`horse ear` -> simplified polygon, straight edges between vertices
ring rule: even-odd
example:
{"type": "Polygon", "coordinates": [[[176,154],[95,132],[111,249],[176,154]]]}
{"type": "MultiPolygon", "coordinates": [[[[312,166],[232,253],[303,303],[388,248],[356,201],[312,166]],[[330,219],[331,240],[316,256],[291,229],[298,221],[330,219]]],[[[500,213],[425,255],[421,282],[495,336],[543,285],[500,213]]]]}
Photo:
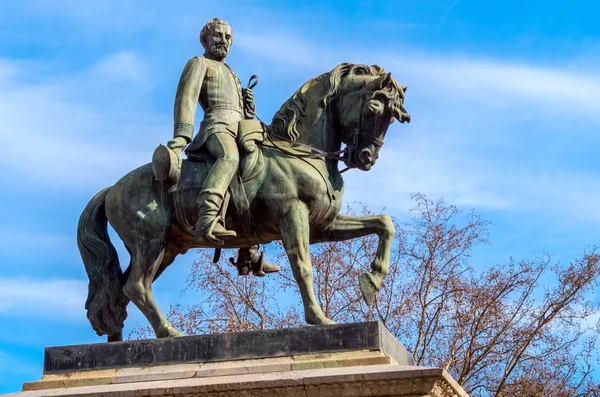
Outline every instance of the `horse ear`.
{"type": "Polygon", "coordinates": [[[388,72],[385,76],[385,77],[382,82],[380,88],[382,89],[390,84],[391,80],[391,72],[388,72]]]}
{"type": "Polygon", "coordinates": [[[391,73],[387,73],[387,74],[374,78],[368,85],[371,89],[375,90],[379,90],[382,89],[390,84],[391,80],[391,73]]]}
{"type": "Polygon", "coordinates": [[[405,94],[408,87],[406,86],[402,86],[402,89],[405,94]]]}

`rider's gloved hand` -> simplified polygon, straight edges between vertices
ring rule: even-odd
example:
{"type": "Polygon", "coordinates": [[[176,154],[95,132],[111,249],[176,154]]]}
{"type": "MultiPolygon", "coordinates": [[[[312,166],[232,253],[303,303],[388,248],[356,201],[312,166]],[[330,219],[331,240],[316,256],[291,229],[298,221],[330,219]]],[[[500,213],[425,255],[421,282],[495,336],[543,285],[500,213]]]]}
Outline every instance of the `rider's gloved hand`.
{"type": "Polygon", "coordinates": [[[255,115],[255,111],[254,96],[252,89],[248,88],[242,88],[242,96],[244,107],[244,118],[249,119],[253,119],[255,115]]]}
{"type": "Polygon", "coordinates": [[[187,145],[187,140],[183,137],[179,136],[175,136],[172,140],[168,141],[167,146],[169,149],[176,150],[178,149],[181,150],[187,145]]]}
{"type": "Polygon", "coordinates": [[[255,151],[257,147],[255,142],[251,140],[250,140],[243,143],[244,150],[248,153],[251,153],[255,151]]]}
{"type": "Polygon", "coordinates": [[[242,88],[242,97],[244,102],[247,103],[245,102],[253,103],[254,101],[254,95],[252,89],[248,88],[242,88]]]}

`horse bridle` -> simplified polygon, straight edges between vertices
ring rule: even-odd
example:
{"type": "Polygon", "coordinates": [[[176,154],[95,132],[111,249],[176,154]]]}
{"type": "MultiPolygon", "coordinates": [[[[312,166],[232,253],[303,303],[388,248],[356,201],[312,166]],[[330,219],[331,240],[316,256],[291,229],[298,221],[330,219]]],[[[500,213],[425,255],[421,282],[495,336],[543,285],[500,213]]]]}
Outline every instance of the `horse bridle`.
{"type": "MultiPolygon", "coordinates": [[[[363,126],[364,108],[366,102],[370,100],[365,97],[361,105],[360,116],[359,120],[355,121],[353,127],[349,133],[346,129],[346,133],[342,140],[346,142],[346,147],[344,150],[344,162],[347,164],[346,160],[350,159],[352,155],[352,151],[357,149],[361,140],[366,138],[370,139],[366,142],[375,146],[379,149],[383,146],[384,142],[381,138],[367,131],[363,126]]],[[[351,105],[350,109],[353,109],[351,105]]]]}
{"type": "MultiPolygon", "coordinates": [[[[349,133],[345,127],[342,141],[346,143],[346,147],[342,150],[329,152],[316,148],[310,145],[298,142],[279,136],[277,138],[288,143],[292,146],[303,147],[309,149],[312,153],[304,154],[300,154],[291,152],[279,146],[272,140],[266,124],[256,115],[257,118],[261,123],[265,132],[266,139],[277,149],[281,152],[290,156],[298,158],[326,158],[344,162],[347,166],[352,155],[352,151],[358,148],[361,139],[368,138],[370,139],[369,143],[379,148],[383,147],[384,140],[370,133],[363,128],[364,107],[365,103],[368,99],[364,98],[361,107],[360,116],[359,120],[355,121],[353,127],[349,133]]],[[[352,167],[349,166],[340,172],[344,172],[352,167]]]]}

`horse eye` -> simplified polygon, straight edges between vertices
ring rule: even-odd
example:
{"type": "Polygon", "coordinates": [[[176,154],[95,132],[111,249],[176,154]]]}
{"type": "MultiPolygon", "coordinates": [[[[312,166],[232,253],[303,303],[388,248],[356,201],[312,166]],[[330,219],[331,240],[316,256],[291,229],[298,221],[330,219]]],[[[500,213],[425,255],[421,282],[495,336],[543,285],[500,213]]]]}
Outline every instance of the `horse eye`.
{"type": "Polygon", "coordinates": [[[382,109],[380,105],[378,103],[372,102],[367,106],[368,112],[368,114],[372,116],[377,116],[381,114],[382,113],[382,109]]]}

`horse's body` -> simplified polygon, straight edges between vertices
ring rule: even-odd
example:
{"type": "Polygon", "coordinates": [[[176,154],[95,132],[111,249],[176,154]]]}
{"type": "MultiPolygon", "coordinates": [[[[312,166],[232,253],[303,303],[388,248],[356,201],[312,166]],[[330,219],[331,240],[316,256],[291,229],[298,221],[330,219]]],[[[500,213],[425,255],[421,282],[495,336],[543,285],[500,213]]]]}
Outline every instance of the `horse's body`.
{"type": "MultiPolygon", "coordinates": [[[[237,214],[232,202],[227,213],[227,227],[236,231],[239,237],[225,241],[224,247],[245,247],[282,240],[303,299],[306,321],[310,324],[332,323],[324,315],[317,302],[313,292],[309,244],[326,241],[344,240],[376,233],[381,238],[371,272],[361,275],[360,284],[365,300],[370,302],[388,270],[390,247],[394,232],[389,216],[354,217],[338,214],[342,203],[343,183],[336,158],[310,158],[293,155],[294,149],[277,136],[330,153],[339,151],[343,141],[353,140],[345,160],[349,166],[368,170],[375,162],[378,150],[389,124],[395,118],[404,121],[410,120],[402,105],[405,91],[379,67],[343,64],[330,72],[309,81],[284,104],[268,128],[271,143],[252,155],[263,157],[255,164],[262,164],[255,177],[244,184],[253,224],[248,228],[247,219],[237,214]]],[[[196,222],[198,190],[181,188],[171,192],[154,177],[151,165],[147,164],[127,174],[113,186],[98,193],[90,202],[82,214],[78,230],[78,243],[90,280],[90,289],[86,306],[89,320],[98,334],[109,334],[109,340],[119,340],[126,315],[125,308],[130,299],[145,314],[158,337],[180,335],[163,316],[153,299],[152,283],[177,256],[191,248],[217,248],[213,245],[198,245],[190,228],[196,222]],[[119,235],[131,256],[131,264],[122,274],[115,250],[108,238],[106,228],[107,220],[119,235]]],[[[182,176],[190,166],[199,175],[198,188],[206,171],[202,164],[184,161],[182,176]]]]}

